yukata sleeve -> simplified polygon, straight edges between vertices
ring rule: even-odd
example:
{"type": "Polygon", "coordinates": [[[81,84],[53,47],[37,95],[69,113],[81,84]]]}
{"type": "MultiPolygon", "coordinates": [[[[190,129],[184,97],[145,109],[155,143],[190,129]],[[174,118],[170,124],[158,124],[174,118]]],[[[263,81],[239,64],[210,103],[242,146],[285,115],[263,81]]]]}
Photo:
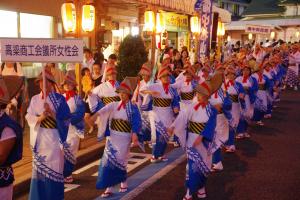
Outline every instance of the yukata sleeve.
{"type": "Polygon", "coordinates": [[[152,110],[153,106],[153,100],[151,95],[147,94],[148,95],[145,95],[141,106],[141,110],[144,111],[148,111],[152,110]]]}
{"type": "Polygon", "coordinates": [[[212,107],[211,109],[211,113],[210,114],[209,119],[206,124],[204,129],[201,134],[205,140],[209,141],[210,143],[213,139],[216,126],[217,115],[217,111],[216,109],[212,107]]]}
{"type": "Polygon", "coordinates": [[[229,99],[229,95],[228,93],[224,99],[224,101],[222,107],[225,117],[229,120],[233,119],[232,118],[231,112],[232,106],[232,102],[230,98],[229,99]]]}
{"type": "Polygon", "coordinates": [[[27,113],[25,117],[28,123],[29,127],[33,128],[37,126],[36,125],[38,124],[38,116],[37,116],[35,111],[34,108],[36,104],[35,99],[36,98],[32,98],[28,108],[27,111],[27,113]]]}
{"type": "Polygon", "coordinates": [[[179,109],[180,107],[180,103],[179,105],[180,101],[180,98],[177,91],[176,90],[176,89],[173,90],[174,94],[171,104],[172,109],[177,108],[179,109]]]}
{"type": "Polygon", "coordinates": [[[85,111],[85,106],[83,100],[79,97],[75,97],[76,99],[76,108],[75,112],[71,114],[71,124],[74,125],[80,123],[84,117],[85,111]]]}
{"type": "Polygon", "coordinates": [[[132,112],[131,127],[133,133],[137,133],[137,135],[140,131],[142,126],[142,121],[140,113],[137,106],[135,105],[133,105],[132,108],[132,112]]]}
{"type": "Polygon", "coordinates": [[[251,104],[253,104],[255,102],[256,98],[256,93],[258,90],[258,84],[255,78],[251,77],[251,80],[252,84],[250,88],[249,89],[249,96],[251,104]]]}
{"type": "Polygon", "coordinates": [[[186,144],[187,136],[186,138],[187,131],[187,127],[189,114],[191,111],[191,109],[187,109],[185,110],[181,110],[178,115],[174,121],[171,125],[171,126],[169,127],[174,128],[174,133],[179,139],[179,141],[182,147],[185,148],[186,144]]]}

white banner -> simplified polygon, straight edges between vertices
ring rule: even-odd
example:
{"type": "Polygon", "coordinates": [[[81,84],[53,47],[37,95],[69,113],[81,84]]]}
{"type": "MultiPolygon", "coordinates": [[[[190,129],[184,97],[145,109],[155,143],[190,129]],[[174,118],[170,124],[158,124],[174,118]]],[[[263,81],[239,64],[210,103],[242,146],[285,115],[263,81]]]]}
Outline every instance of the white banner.
{"type": "Polygon", "coordinates": [[[83,40],[77,39],[24,39],[8,38],[4,38],[0,40],[0,60],[3,62],[43,62],[41,63],[50,62],[60,63],[69,62],[83,62],[83,49],[84,45],[83,40]]]}
{"type": "Polygon", "coordinates": [[[248,33],[263,34],[270,34],[273,28],[272,26],[268,26],[252,25],[246,25],[246,27],[245,32],[248,33]]]}

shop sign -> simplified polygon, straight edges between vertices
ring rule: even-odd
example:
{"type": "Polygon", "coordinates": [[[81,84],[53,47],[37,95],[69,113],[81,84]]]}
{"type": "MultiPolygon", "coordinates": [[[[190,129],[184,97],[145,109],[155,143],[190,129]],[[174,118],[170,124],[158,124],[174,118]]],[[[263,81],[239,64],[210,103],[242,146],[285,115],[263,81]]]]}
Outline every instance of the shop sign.
{"type": "Polygon", "coordinates": [[[9,38],[0,39],[0,53],[1,61],[14,62],[57,62],[61,63],[66,62],[82,62],[83,58],[83,40],[77,39],[67,39],[63,40],[49,39],[21,39],[9,38]]]}
{"type": "Polygon", "coordinates": [[[247,33],[262,34],[270,34],[273,28],[274,27],[268,26],[252,25],[246,25],[246,27],[245,32],[247,33]]]}
{"type": "Polygon", "coordinates": [[[210,39],[212,23],[212,0],[203,0],[200,11],[201,21],[201,30],[199,38],[198,58],[198,61],[204,61],[205,57],[209,55],[210,39]]]}
{"type": "Polygon", "coordinates": [[[170,12],[164,12],[166,13],[162,13],[164,21],[165,21],[165,29],[168,31],[178,32],[181,31],[189,31],[188,16],[184,15],[182,15],[170,12]]]}

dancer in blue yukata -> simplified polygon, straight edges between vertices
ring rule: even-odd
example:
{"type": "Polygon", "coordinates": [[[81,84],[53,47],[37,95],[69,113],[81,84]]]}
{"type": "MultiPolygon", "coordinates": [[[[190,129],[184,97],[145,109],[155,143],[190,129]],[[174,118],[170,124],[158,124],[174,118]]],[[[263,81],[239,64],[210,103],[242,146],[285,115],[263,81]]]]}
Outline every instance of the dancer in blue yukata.
{"type": "Polygon", "coordinates": [[[0,200],[13,200],[13,189],[14,175],[12,165],[18,161],[22,159],[23,141],[23,131],[19,124],[11,118],[6,114],[5,110],[7,106],[19,91],[23,85],[24,81],[23,77],[15,76],[6,76],[4,77],[0,76],[0,200]]]}
{"type": "Polygon", "coordinates": [[[76,84],[77,86],[75,74],[76,73],[69,71],[66,75],[62,84],[64,91],[64,97],[65,97],[71,113],[70,117],[71,121],[69,128],[67,139],[67,145],[64,146],[64,150],[65,154],[64,155],[65,159],[64,168],[64,175],[66,183],[72,183],[73,181],[72,173],[74,169],[76,162],[76,154],[79,148],[80,138],[84,138],[84,129],[85,127],[84,122],[85,106],[83,101],[76,91],[76,84]]]}
{"type": "Polygon", "coordinates": [[[220,88],[222,84],[223,73],[217,71],[209,80],[205,81],[196,87],[195,89],[197,100],[191,104],[186,110],[181,110],[178,116],[173,123],[168,129],[168,133],[171,135],[175,133],[179,138],[181,145],[186,152],[187,156],[186,179],[186,185],[187,191],[183,200],[193,200],[192,195],[196,193],[198,198],[206,198],[205,186],[210,170],[212,162],[212,145],[215,135],[215,131],[218,111],[209,102],[210,96],[220,88]]]}
{"type": "Polygon", "coordinates": [[[26,118],[30,128],[30,143],[33,154],[33,167],[29,199],[32,200],[60,200],[64,199],[64,178],[63,174],[64,166],[64,152],[63,152],[67,137],[69,125],[70,110],[64,96],[61,95],[55,91],[56,85],[55,80],[50,71],[45,70],[46,84],[45,86],[46,90],[45,92],[43,88],[43,77],[41,73],[36,80],[36,83],[40,85],[41,93],[32,97],[30,104],[28,108],[26,118]]]}
{"type": "Polygon", "coordinates": [[[138,80],[137,77],[126,77],[119,86],[116,91],[119,95],[121,101],[117,102],[113,102],[100,109],[91,119],[93,121],[102,121],[106,120],[109,124],[108,128],[109,134],[106,141],[106,144],[102,158],[100,162],[98,177],[96,185],[96,189],[105,189],[105,192],[100,196],[104,198],[111,196],[113,194],[112,187],[120,183],[120,188],[119,192],[126,192],[128,188],[126,180],[127,178],[127,166],[129,151],[132,141],[132,146],[139,146],[143,147],[143,137],[140,132],[142,123],[140,113],[137,105],[132,103],[131,99],[138,80]]]}
{"type": "Polygon", "coordinates": [[[167,158],[164,156],[167,145],[167,143],[169,140],[168,134],[166,132],[166,128],[170,126],[173,122],[177,113],[178,115],[179,109],[179,103],[180,99],[178,94],[175,88],[170,85],[170,74],[169,67],[161,67],[158,73],[159,82],[145,87],[140,91],[145,94],[148,94],[147,98],[152,98],[152,100],[148,102],[147,99],[145,101],[149,103],[154,102],[148,107],[153,109],[149,113],[150,124],[151,130],[151,135],[153,148],[151,162],[155,163],[162,161],[167,161],[167,158]]]}

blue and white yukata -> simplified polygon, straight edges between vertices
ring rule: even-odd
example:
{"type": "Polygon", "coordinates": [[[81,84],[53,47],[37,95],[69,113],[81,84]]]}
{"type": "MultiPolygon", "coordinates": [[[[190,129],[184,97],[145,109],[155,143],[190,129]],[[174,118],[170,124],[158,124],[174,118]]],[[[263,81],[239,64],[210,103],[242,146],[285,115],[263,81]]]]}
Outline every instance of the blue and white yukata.
{"type": "Polygon", "coordinates": [[[257,122],[261,121],[266,113],[268,106],[268,92],[272,86],[272,85],[269,79],[266,75],[262,74],[261,76],[259,73],[256,73],[251,76],[254,78],[255,78],[258,84],[258,90],[256,94],[258,99],[262,102],[262,106],[254,108],[254,112],[252,120],[257,122]]]}
{"type": "Polygon", "coordinates": [[[239,83],[235,81],[233,81],[225,80],[225,85],[223,82],[223,84],[222,88],[226,90],[232,103],[231,114],[232,118],[229,128],[229,135],[228,140],[226,143],[227,147],[234,146],[234,139],[236,131],[237,126],[239,122],[241,115],[241,110],[243,105],[244,107],[244,101],[238,97],[240,96],[238,95],[243,94],[244,96],[245,92],[243,86],[239,83]]]}
{"type": "Polygon", "coordinates": [[[67,143],[64,147],[64,155],[65,159],[64,168],[64,177],[68,177],[71,176],[75,166],[76,162],[76,154],[78,150],[79,146],[80,138],[84,138],[84,131],[85,126],[84,122],[85,106],[83,101],[79,95],[76,95],[67,100],[67,103],[69,107],[71,113],[70,118],[70,122],[68,134],[66,142],[67,143]]]}
{"type": "MultiPolygon", "coordinates": [[[[108,81],[106,81],[93,89],[91,94],[88,98],[89,106],[92,113],[95,113],[102,108],[102,107],[111,103],[120,101],[120,99],[118,93],[116,93],[116,89],[120,86],[119,82],[115,81],[115,84],[113,85],[108,81]]],[[[106,131],[108,130],[108,126],[107,121],[103,120],[99,120],[97,126],[98,124],[98,136],[103,136],[103,137],[108,135],[110,134],[106,131]],[[104,135],[105,131],[107,133],[104,135]]],[[[103,138],[98,137],[98,140],[102,140],[103,138]]],[[[107,115],[102,117],[107,118],[107,115]]]]}
{"type": "Polygon", "coordinates": [[[272,114],[273,104],[275,99],[274,96],[274,89],[276,82],[277,81],[275,72],[272,70],[268,71],[264,70],[263,74],[268,78],[268,87],[266,91],[267,97],[267,109],[265,113],[265,114],[270,115],[272,114]]]}
{"type": "Polygon", "coordinates": [[[149,102],[147,107],[153,110],[149,111],[149,116],[151,131],[151,140],[153,145],[153,149],[152,154],[155,159],[163,157],[166,149],[169,138],[168,133],[167,135],[166,129],[171,125],[175,118],[173,110],[175,108],[179,108],[180,107],[179,103],[180,99],[177,92],[175,88],[170,85],[167,93],[165,90],[160,80],[159,82],[148,86],[144,87],[142,91],[146,90],[155,91],[161,94],[158,96],[152,96],[148,95],[147,98],[153,98],[149,101],[145,100],[145,101],[149,102]]]}
{"type": "Polygon", "coordinates": [[[131,143],[132,133],[136,133],[138,136],[140,144],[143,142],[141,138],[140,132],[141,128],[141,118],[138,107],[130,102],[127,103],[125,109],[121,106],[121,102],[114,102],[105,106],[97,112],[99,115],[98,120],[104,120],[108,121],[110,133],[106,140],[106,144],[102,158],[100,162],[99,171],[96,186],[97,189],[104,189],[118,184],[126,181],[127,177],[127,164],[129,155],[129,151],[131,143]]]}
{"type": "Polygon", "coordinates": [[[0,110],[0,142],[14,138],[15,138],[15,144],[4,163],[0,163],[0,199],[3,200],[12,200],[13,198],[13,189],[14,175],[12,165],[18,161],[22,158],[23,142],[23,137],[22,133],[23,133],[22,129],[19,124],[18,124],[7,115],[4,111],[0,110]]]}
{"type": "Polygon", "coordinates": [[[248,80],[243,81],[244,77],[242,76],[240,76],[236,78],[236,82],[240,83],[243,87],[245,92],[244,102],[245,100],[245,106],[243,106],[242,111],[241,117],[237,128],[237,133],[239,134],[243,134],[247,133],[248,124],[248,120],[249,121],[252,119],[254,111],[254,103],[256,99],[256,97],[255,93],[257,90],[257,84],[256,80],[252,77],[251,76],[246,79],[248,80]]]}
{"type": "Polygon", "coordinates": [[[179,140],[187,155],[186,180],[186,186],[189,190],[191,194],[196,192],[205,186],[208,174],[209,174],[212,160],[211,144],[214,138],[217,116],[217,111],[210,103],[203,107],[201,106],[197,106],[198,103],[194,102],[190,104],[186,110],[181,110],[179,114],[171,126],[174,127],[174,132],[179,138],[179,140]],[[201,143],[195,147],[192,146],[199,135],[203,135],[203,139],[201,143]]]}
{"type": "Polygon", "coordinates": [[[222,88],[218,88],[220,89],[217,91],[212,95],[211,96],[209,102],[210,100],[211,105],[215,106],[216,105],[221,105],[221,110],[218,111],[216,125],[215,132],[215,136],[213,140],[212,150],[213,154],[213,164],[216,164],[222,161],[221,152],[221,147],[228,141],[229,133],[229,123],[228,121],[232,119],[231,113],[232,105],[231,98],[230,100],[229,95],[224,96],[225,90],[224,92],[222,88]]]}
{"type": "Polygon", "coordinates": [[[57,93],[51,92],[46,99],[46,102],[42,97],[42,93],[39,94],[32,97],[27,113],[26,118],[30,128],[30,142],[33,153],[33,168],[29,198],[30,200],[59,200],[64,199],[64,178],[63,174],[64,166],[64,157],[63,146],[65,146],[68,132],[70,111],[64,96],[57,93]],[[56,119],[48,117],[40,123],[38,122],[38,118],[44,111],[44,102],[48,103],[51,109],[56,115],[56,119]]]}
{"type": "Polygon", "coordinates": [[[144,141],[151,141],[151,131],[149,117],[149,110],[147,104],[149,103],[146,103],[147,99],[146,96],[148,95],[145,95],[140,92],[143,88],[153,84],[152,81],[145,82],[143,79],[138,85],[136,89],[132,98],[133,101],[136,102],[137,105],[140,111],[142,120],[142,130],[144,137],[144,141]]]}
{"type": "Polygon", "coordinates": [[[177,81],[173,84],[171,84],[172,87],[176,89],[180,97],[180,109],[185,109],[189,106],[188,105],[192,103],[195,96],[194,90],[195,88],[198,84],[199,83],[194,80],[190,81],[187,82],[185,77],[182,79],[183,78],[176,80],[177,81]]]}

